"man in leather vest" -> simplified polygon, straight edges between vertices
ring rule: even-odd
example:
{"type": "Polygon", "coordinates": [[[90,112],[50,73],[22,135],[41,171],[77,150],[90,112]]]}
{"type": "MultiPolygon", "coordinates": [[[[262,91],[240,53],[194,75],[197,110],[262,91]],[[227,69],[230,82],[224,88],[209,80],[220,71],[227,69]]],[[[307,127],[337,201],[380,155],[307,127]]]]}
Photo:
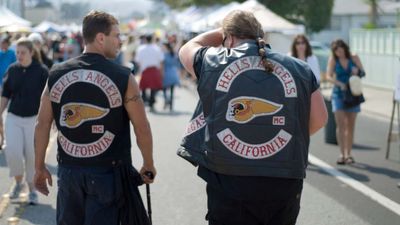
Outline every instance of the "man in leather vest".
{"type": "Polygon", "coordinates": [[[92,11],[83,20],[83,35],[85,42],[85,50],[82,55],[55,66],[51,70],[47,86],[43,92],[35,134],[35,166],[36,170],[35,179],[35,185],[39,192],[49,195],[47,184],[52,185],[51,175],[46,168],[44,161],[52,122],[56,123],[58,131],[58,151],[57,158],[59,166],[58,173],[57,224],[72,225],[94,224],[98,225],[141,224],[149,224],[137,187],[141,182],[152,183],[152,179],[144,175],[146,171],[157,174],[153,164],[151,130],[146,116],[138,85],[128,69],[114,63],[109,60],[116,57],[121,47],[121,42],[118,22],[113,16],[103,12],[92,11]],[[130,126],[129,121],[133,125],[137,143],[143,158],[143,166],[139,173],[132,167],[131,154],[130,126]],[[143,217],[135,215],[133,210],[143,217]]]}
{"type": "Polygon", "coordinates": [[[207,219],[210,225],[277,225],[295,225],[299,211],[303,180],[305,176],[310,135],[322,128],[326,122],[327,114],[323,99],[319,91],[317,82],[310,68],[304,63],[297,59],[273,52],[263,39],[264,33],[261,26],[252,13],[238,10],[232,12],[225,17],[221,28],[201,34],[184,45],[180,51],[180,59],[187,70],[198,78],[198,90],[201,103],[197,108],[178,154],[199,167],[197,174],[207,182],[208,206],[207,219]],[[198,111],[202,106],[202,114],[198,111]]]}

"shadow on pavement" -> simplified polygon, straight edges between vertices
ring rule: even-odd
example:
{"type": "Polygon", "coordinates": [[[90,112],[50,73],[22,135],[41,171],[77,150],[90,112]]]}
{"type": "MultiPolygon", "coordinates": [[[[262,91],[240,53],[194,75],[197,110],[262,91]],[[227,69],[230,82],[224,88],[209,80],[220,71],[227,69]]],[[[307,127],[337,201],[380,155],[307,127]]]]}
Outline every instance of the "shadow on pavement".
{"type": "MultiPolygon", "coordinates": [[[[337,169],[337,170],[359,181],[370,181],[369,177],[363,174],[352,171],[349,170],[345,168],[348,165],[342,165],[344,166],[336,167],[334,168],[337,169]]],[[[318,167],[314,165],[310,164],[309,165],[307,168],[307,171],[310,172],[314,172],[324,175],[332,176],[331,175],[318,167]]]]}
{"type": "Polygon", "coordinates": [[[359,144],[353,144],[353,149],[356,150],[380,150],[380,148],[378,147],[371,146],[359,144]]]}
{"type": "MultiPolygon", "coordinates": [[[[363,174],[349,170],[344,167],[342,168],[337,168],[338,170],[354,179],[358,181],[364,182],[366,181],[370,181],[370,178],[367,176],[363,174]]],[[[346,166],[348,166],[347,164],[346,166]]]]}
{"type": "Polygon", "coordinates": [[[314,172],[324,175],[329,175],[330,177],[330,174],[329,174],[323,170],[316,166],[312,164],[309,164],[307,168],[307,173],[308,171],[310,172],[314,172]]]}
{"type": "Polygon", "coordinates": [[[350,167],[362,170],[366,170],[372,173],[385,175],[391,178],[396,179],[400,179],[400,172],[398,171],[392,170],[387,168],[379,167],[362,163],[357,163],[350,165],[350,167]]]}
{"type": "MultiPolygon", "coordinates": [[[[56,223],[56,209],[54,209],[51,205],[45,204],[39,204],[34,206],[30,205],[26,205],[24,211],[20,217],[21,220],[26,220],[30,222],[31,224],[50,225],[55,225],[56,223]]],[[[18,208],[15,208],[16,212],[17,212],[18,208]]],[[[22,205],[18,207],[23,207],[22,205]]]]}

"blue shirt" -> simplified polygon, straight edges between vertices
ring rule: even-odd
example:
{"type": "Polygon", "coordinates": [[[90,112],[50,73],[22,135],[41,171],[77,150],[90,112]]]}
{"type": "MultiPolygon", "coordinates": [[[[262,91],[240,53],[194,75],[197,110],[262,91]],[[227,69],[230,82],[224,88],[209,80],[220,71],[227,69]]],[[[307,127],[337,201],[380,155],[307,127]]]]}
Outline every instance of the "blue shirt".
{"type": "Polygon", "coordinates": [[[6,72],[9,66],[10,65],[16,61],[16,56],[14,52],[15,51],[9,50],[5,51],[0,51],[0,87],[3,83],[3,79],[4,75],[6,72]]]}
{"type": "MultiPolygon", "coordinates": [[[[349,59],[348,63],[347,68],[345,68],[340,64],[339,60],[336,60],[335,67],[335,69],[336,79],[341,82],[345,84],[346,84],[349,82],[349,78],[351,77],[352,68],[356,66],[352,60],[353,59],[349,59]]],[[[332,97],[337,97],[342,98],[342,92],[340,88],[338,86],[334,86],[333,91],[332,97]]]]}

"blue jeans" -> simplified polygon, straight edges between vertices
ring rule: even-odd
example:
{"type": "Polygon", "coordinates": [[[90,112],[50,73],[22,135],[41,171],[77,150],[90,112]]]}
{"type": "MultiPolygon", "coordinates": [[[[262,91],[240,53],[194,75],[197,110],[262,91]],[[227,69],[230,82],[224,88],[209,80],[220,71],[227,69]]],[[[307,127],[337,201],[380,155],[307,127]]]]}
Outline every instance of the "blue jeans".
{"type": "Polygon", "coordinates": [[[118,208],[116,202],[116,197],[115,176],[112,168],[90,168],[67,166],[59,166],[58,171],[58,185],[57,208],[57,225],[118,225],[118,208]]]}

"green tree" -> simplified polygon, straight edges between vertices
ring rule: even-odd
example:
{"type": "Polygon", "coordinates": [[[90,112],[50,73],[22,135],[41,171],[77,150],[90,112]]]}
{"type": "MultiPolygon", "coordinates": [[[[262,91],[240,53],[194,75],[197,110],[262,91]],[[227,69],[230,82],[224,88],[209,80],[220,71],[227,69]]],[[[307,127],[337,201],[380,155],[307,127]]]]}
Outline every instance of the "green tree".
{"type": "Polygon", "coordinates": [[[370,6],[369,15],[369,22],[366,26],[366,27],[375,28],[377,27],[378,17],[378,0],[363,0],[370,6]]]}
{"type": "Polygon", "coordinates": [[[260,2],[279,15],[293,22],[298,23],[304,24],[306,27],[308,32],[318,32],[322,30],[329,24],[332,12],[334,0],[285,0],[285,4],[282,4],[282,1],[276,0],[261,0],[260,2]]]}

